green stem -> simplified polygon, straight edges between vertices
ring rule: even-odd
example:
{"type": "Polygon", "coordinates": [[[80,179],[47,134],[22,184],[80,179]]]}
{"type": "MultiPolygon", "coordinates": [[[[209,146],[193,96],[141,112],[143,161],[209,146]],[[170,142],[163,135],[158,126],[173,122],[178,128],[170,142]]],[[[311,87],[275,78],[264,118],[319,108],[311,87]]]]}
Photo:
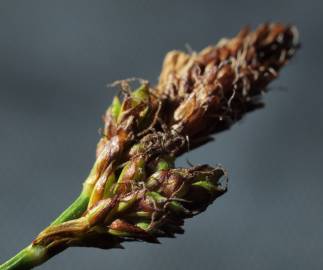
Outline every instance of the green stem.
{"type": "Polygon", "coordinates": [[[82,192],[76,200],[61,214],[50,224],[53,225],[57,225],[63,223],[63,222],[78,218],[84,213],[87,207],[89,200],[89,195],[86,193],[88,192],[82,192]]]}
{"type": "MultiPolygon", "coordinates": [[[[0,266],[0,270],[27,270],[39,265],[43,263],[48,260],[51,256],[46,253],[46,248],[44,247],[31,245],[21,251],[16,255],[12,258],[0,266]]],[[[50,226],[60,224],[66,221],[78,218],[83,214],[87,207],[89,200],[89,193],[86,187],[76,200],[56,219],[52,222],[50,226]]]]}
{"type": "Polygon", "coordinates": [[[25,270],[32,269],[32,268],[41,264],[48,260],[49,258],[46,253],[46,249],[42,247],[31,245],[21,251],[15,256],[0,266],[0,270],[25,270]]]}

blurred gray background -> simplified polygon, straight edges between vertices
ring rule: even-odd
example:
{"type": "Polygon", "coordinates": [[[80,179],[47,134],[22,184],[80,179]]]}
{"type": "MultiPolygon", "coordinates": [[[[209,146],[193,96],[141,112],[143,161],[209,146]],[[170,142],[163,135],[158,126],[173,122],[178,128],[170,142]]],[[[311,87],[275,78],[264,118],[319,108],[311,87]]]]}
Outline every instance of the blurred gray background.
{"type": "Polygon", "coordinates": [[[278,21],[297,24],[301,34],[302,49],[270,87],[271,91],[265,97],[266,107],[250,114],[228,131],[217,135],[216,141],[186,155],[179,159],[178,165],[186,165],[186,158],[193,163],[223,164],[229,171],[230,180],[229,191],[204,213],[186,223],[186,234],[175,239],[162,239],[162,245],[135,243],[126,244],[126,250],[70,249],[44,265],[41,269],[186,269],[323,269],[323,229],[323,170],[322,166],[323,106],[323,52],[323,5],[322,1],[193,1],[45,1],[1,0],[0,5],[0,226],[0,261],[6,260],[27,244],[77,196],[94,159],[94,150],[99,137],[97,130],[101,125],[100,118],[116,90],[106,88],[105,85],[119,79],[136,76],[156,82],[164,54],[171,49],[185,49],[186,42],[196,51],[224,36],[232,36],[244,25],[248,24],[254,27],[263,21],[278,21]]]}

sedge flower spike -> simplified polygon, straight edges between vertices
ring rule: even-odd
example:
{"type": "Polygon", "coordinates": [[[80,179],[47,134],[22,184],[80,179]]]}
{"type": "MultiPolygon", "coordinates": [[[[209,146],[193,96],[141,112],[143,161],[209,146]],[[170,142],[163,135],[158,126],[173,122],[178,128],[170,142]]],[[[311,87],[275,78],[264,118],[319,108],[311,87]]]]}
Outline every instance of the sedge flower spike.
{"type": "Polygon", "coordinates": [[[43,263],[55,255],[72,246],[96,247],[105,249],[121,248],[124,241],[143,241],[157,244],[160,237],[171,237],[184,232],[183,228],[184,220],[202,212],[217,198],[227,191],[227,173],[221,166],[198,165],[187,168],[175,168],[175,159],[180,155],[211,140],[213,134],[229,128],[248,112],[263,105],[259,100],[269,83],[277,77],[279,71],[294,54],[298,46],[298,33],[295,27],[273,23],[261,25],[253,33],[249,28],[245,28],[233,39],[223,39],[215,46],[210,46],[198,53],[189,54],[178,51],[171,51],[165,58],[157,86],[151,87],[147,81],[141,81],[141,86],[133,92],[126,80],[120,82],[124,98],[115,97],[103,117],[104,125],[101,138],[96,148],[96,160],[88,177],[85,181],[79,198],[50,225],[38,235],[30,245],[4,264],[0,266],[0,270],[30,269],[43,263]]]}

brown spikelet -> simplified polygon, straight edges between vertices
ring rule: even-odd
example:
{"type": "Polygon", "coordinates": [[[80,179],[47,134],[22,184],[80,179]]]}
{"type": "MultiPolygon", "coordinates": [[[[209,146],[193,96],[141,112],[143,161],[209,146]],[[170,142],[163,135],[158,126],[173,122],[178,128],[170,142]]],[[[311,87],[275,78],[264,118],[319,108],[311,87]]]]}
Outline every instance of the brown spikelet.
{"type": "Polygon", "coordinates": [[[152,89],[145,81],[137,91],[131,91],[127,81],[123,82],[124,100],[115,99],[103,118],[104,122],[103,135],[97,147],[97,160],[85,184],[90,195],[86,210],[79,218],[51,226],[40,234],[34,241],[34,245],[44,245],[50,252],[56,252],[70,246],[93,246],[103,248],[120,247],[121,242],[139,240],[157,243],[157,237],[172,237],[178,233],[183,233],[184,220],[202,212],[217,198],[226,192],[226,171],[220,166],[199,165],[188,168],[175,168],[174,161],[177,156],[212,139],[211,135],[229,127],[251,110],[259,106],[259,98],[271,81],[277,77],[279,71],[294,54],[298,46],[298,35],[296,27],[277,24],[263,24],[254,33],[248,28],[242,29],[238,35],[231,39],[223,39],[215,46],[210,46],[198,53],[189,54],[178,51],[172,51],[166,55],[158,84],[152,89]]]}
{"type": "Polygon", "coordinates": [[[232,123],[241,118],[247,111],[251,110],[259,105],[256,99],[265,89],[270,82],[277,77],[279,71],[294,54],[298,46],[298,34],[295,26],[284,26],[280,24],[263,24],[254,33],[248,28],[244,28],[235,38],[222,40],[215,46],[207,47],[199,53],[188,54],[176,51],[168,53],[165,59],[159,82],[156,87],[158,96],[162,97],[167,113],[167,122],[178,132],[189,136],[192,140],[221,130],[230,127],[232,123]]]}

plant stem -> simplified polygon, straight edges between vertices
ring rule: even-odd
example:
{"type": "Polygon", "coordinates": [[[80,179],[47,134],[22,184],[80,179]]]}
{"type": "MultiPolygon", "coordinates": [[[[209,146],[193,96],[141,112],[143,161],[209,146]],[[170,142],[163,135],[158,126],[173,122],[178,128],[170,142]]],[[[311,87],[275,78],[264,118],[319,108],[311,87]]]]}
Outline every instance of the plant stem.
{"type": "Polygon", "coordinates": [[[46,253],[46,249],[40,246],[35,246],[31,245],[21,251],[16,255],[5,263],[0,266],[0,270],[25,270],[30,269],[43,263],[49,259],[49,258],[46,253]]]}
{"type": "MultiPolygon", "coordinates": [[[[46,254],[46,248],[44,247],[31,245],[26,248],[22,250],[16,255],[0,266],[0,270],[25,270],[30,269],[43,263],[51,257],[46,254]]],[[[66,221],[78,218],[83,214],[87,207],[89,200],[89,192],[85,187],[78,198],[64,211],[52,222],[50,226],[57,225],[62,223],[66,221]]]]}
{"type": "Polygon", "coordinates": [[[89,196],[86,192],[82,192],[76,200],[50,224],[53,225],[57,225],[62,223],[66,221],[78,218],[83,214],[87,207],[89,200],[89,196]]]}

